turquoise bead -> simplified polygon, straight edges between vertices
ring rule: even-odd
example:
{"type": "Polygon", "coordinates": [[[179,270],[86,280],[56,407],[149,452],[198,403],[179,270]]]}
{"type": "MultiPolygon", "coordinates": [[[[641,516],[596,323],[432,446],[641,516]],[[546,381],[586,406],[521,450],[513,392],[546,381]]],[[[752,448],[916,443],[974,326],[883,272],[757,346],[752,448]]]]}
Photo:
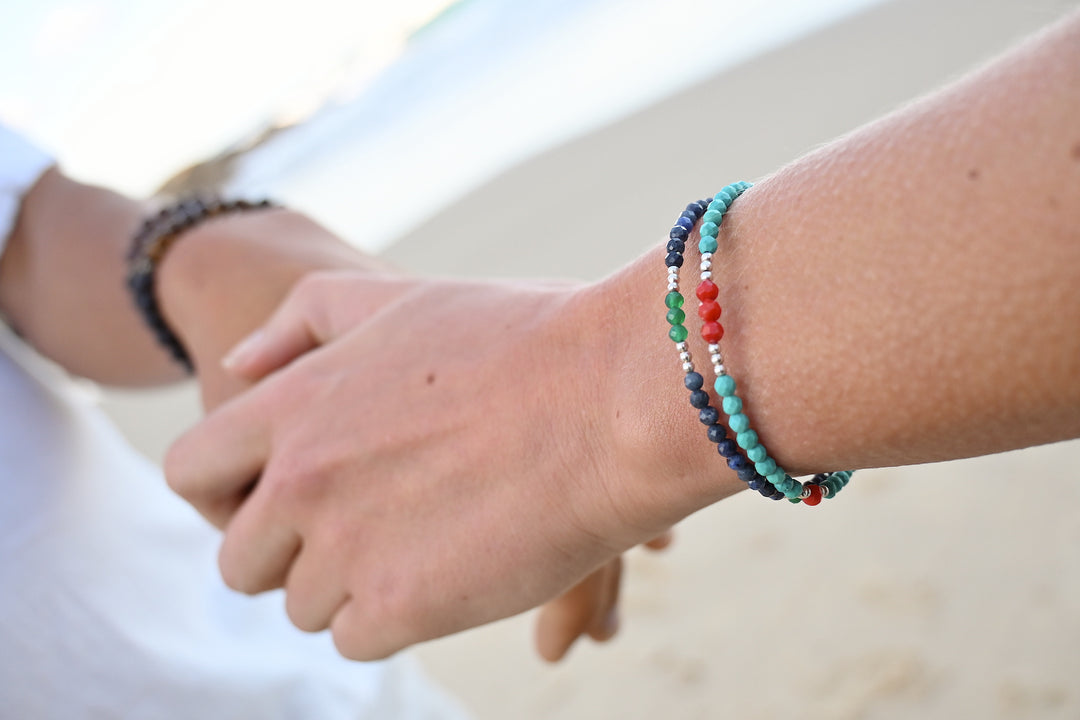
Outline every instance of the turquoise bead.
{"type": "Polygon", "coordinates": [[[748,430],[738,433],[736,437],[736,441],[739,446],[745,450],[756,447],[760,447],[757,433],[753,430],[748,429],[748,430]]]}
{"type": "Polygon", "coordinates": [[[735,197],[735,193],[728,188],[726,188],[715,195],[714,199],[718,201],[723,202],[726,206],[730,206],[735,197]]]}
{"type": "Polygon", "coordinates": [[[716,212],[722,215],[726,212],[727,208],[727,204],[717,200],[712,200],[708,207],[708,211],[716,212]]]}
{"type": "Polygon", "coordinates": [[[777,486],[783,482],[787,476],[782,470],[777,470],[773,472],[766,475],[766,478],[772,485],[777,486]]]}
{"type": "Polygon", "coordinates": [[[775,461],[771,457],[767,457],[762,461],[756,462],[755,467],[756,471],[761,475],[766,476],[766,477],[778,471],[778,467],[775,461]]]}
{"type": "Polygon", "coordinates": [[[712,253],[716,251],[718,247],[718,242],[715,237],[703,236],[699,243],[699,251],[702,253],[712,253]]]}
{"type": "Polygon", "coordinates": [[[711,222],[704,222],[700,228],[700,234],[703,238],[707,236],[716,237],[719,231],[719,227],[717,223],[711,222]]]}
{"type": "Polygon", "coordinates": [[[728,396],[723,398],[722,407],[725,414],[729,415],[733,415],[741,412],[743,405],[742,400],[737,396],[728,396]]]}
{"type": "Polygon", "coordinates": [[[667,321],[673,326],[682,324],[686,318],[685,312],[680,308],[676,307],[669,310],[666,316],[667,321]]]}
{"type": "Polygon", "coordinates": [[[684,303],[684,296],[678,292],[672,291],[667,294],[665,298],[665,305],[669,308],[681,308],[684,303]]]}
{"type": "Polygon", "coordinates": [[[767,451],[763,445],[758,444],[748,449],[747,450],[746,454],[749,460],[750,460],[756,464],[762,462],[768,458],[767,451]]]}
{"type": "Polygon", "coordinates": [[[782,491],[789,500],[793,500],[799,498],[802,492],[802,486],[797,482],[793,482],[791,487],[782,491]]]}
{"type": "Polygon", "coordinates": [[[719,226],[723,216],[723,212],[718,210],[713,210],[709,209],[703,216],[703,221],[706,223],[713,223],[719,226]]]}
{"type": "Polygon", "coordinates": [[[724,374],[717,377],[714,384],[714,388],[721,397],[733,396],[736,390],[736,382],[730,375],[724,374]]]}
{"type": "Polygon", "coordinates": [[[744,414],[739,413],[729,416],[728,424],[731,430],[737,434],[749,429],[750,425],[748,417],[744,414]]]}

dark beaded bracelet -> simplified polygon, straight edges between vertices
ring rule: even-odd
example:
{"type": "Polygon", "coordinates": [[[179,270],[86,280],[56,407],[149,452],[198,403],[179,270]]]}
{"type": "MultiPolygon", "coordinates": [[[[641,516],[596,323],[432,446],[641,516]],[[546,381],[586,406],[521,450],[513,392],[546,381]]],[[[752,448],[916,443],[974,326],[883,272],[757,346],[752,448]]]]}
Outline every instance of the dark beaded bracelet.
{"type": "Polygon", "coordinates": [[[135,305],[157,340],[167,351],[171,357],[179,363],[190,373],[194,370],[191,359],[183,345],[164,319],[156,298],[156,270],[168,250],[184,232],[213,217],[249,211],[280,207],[267,199],[255,202],[245,200],[223,201],[217,198],[206,199],[195,197],[180,201],[162,209],[155,215],[146,219],[135,234],[127,258],[128,264],[127,285],[132,294],[135,305]]]}

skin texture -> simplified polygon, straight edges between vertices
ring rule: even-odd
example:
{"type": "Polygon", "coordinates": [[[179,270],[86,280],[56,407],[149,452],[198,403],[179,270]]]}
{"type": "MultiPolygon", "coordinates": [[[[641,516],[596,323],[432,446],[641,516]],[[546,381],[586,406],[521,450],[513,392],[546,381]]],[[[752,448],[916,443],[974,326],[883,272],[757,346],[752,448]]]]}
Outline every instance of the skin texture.
{"type": "MultiPolygon", "coordinates": [[[[24,199],[17,224],[0,263],[0,310],[29,343],[71,372],[106,384],[142,386],[181,380],[184,372],[160,349],[136,312],[124,285],[125,257],[132,233],[150,209],[148,204],[74,181],[55,168],[44,174],[24,199]]],[[[294,212],[272,210],[226,216],[199,224],[172,247],[158,270],[159,301],[168,321],[193,358],[205,408],[209,411],[252,385],[250,381],[225,372],[220,361],[226,350],[266,320],[299,280],[315,270],[344,269],[367,276],[390,272],[383,264],[356,251],[310,219],[294,212]]],[[[619,585],[619,561],[617,557],[540,613],[536,645],[545,659],[558,660],[580,635],[606,641],[615,632],[606,621],[616,613],[619,585]]]]}
{"type": "MultiPolygon", "coordinates": [[[[228,358],[232,373],[261,384],[215,412],[172,447],[165,468],[171,486],[227,531],[220,563],[226,582],[249,593],[284,585],[290,617],[306,630],[330,626],[341,653],[359,659],[382,657],[407,645],[516,613],[553,598],[633,545],[654,537],[690,513],[743,487],[718,460],[688,405],[661,310],[662,252],[659,248],[602,283],[564,288],[328,274],[308,276],[262,331],[228,358]]],[[[781,466],[799,473],[959,458],[1080,436],[1080,132],[1080,16],[1074,16],[959,83],[822,148],[761,182],[736,202],[721,230],[721,249],[714,258],[727,332],[722,347],[753,424],[781,466]]]]}

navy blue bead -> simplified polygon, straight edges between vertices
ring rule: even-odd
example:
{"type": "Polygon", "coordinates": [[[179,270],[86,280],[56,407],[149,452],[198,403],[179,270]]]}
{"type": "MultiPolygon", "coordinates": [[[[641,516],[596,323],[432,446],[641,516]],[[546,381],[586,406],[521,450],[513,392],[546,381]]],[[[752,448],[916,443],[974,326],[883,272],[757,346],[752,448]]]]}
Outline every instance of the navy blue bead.
{"type": "Polygon", "coordinates": [[[737,454],[727,459],[727,463],[730,469],[737,471],[749,468],[750,469],[754,469],[753,465],[747,458],[740,454],[737,454]]]}
{"type": "Polygon", "coordinates": [[[684,228],[688,231],[693,229],[694,224],[695,224],[693,220],[689,218],[684,216],[680,216],[676,223],[676,226],[680,226],[684,228]]]}
{"type": "Polygon", "coordinates": [[[748,482],[748,483],[753,480],[758,476],[756,472],[753,468],[745,468],[747,469],[738,470],[737,475],[741,481],[748,482]]]}
{"type": "Polygon", "coordinates": [[[674,252],[680,253],[684,253],[685,249],[685,241],[678,239],[670,239],[667,245],[667,250],[669,253],[674,252]]]}
{"type": "Polygon", "coordinates": [[[690,402],[693,407],[701,409],[709,405],[709,393],[703,390],[694,390],[690,396],[690,402]]]}
{"type": "Polygon", "coordinates": [[[748,481],[748,486],[750,490],[756,491],[760,491],[764,485],[768,485],[768,481],[763,478],[755,473],[755,477],[748,481]]]}
{"type": "Polygon", "coordinates": [[[702,209],[703,214],[707,210],[713,199],[714,198],[710,197],[698,201],[698,202],[702,209]]]}
{"type": "Polygon", "coordinates": [[[695,201],[688,204],[685,208],[685,212],[687,212],[700,215],[701,211],[698,203],[695,201]]]}
{"type": "Polygon", "coordinates": [[[715,407],[710,406],[703,408],[699,411],[699,419],[702,424],[709,426],[714,426],[719,420],[719,412],[715,407]]]}
{"type": "Polygon", "coordinates": [[[683,264],[683,257],[681,253],[670,252],[667,256],[665,262],[668,267],[681,267],[683,264]]]}
{"type": "Polygon", "coordinates": [[[726,458],[731,458],[739,455],[739,448],[735,440],[728,438],[718,443],[718,453],[726,458]]]}
{"type": "Polygon", "coordinates": [[[684,384],[687,389],[693,391],[700,390],[704,384],[704,378],[700,373],[694,372],[688,372],[684,378],[684,384]]]}
{"type": "Polygon", "coordinates": [[[785,494],[781,491],[775,488],[773,493],[770,497],[770,499],[777,500],[782,500],[786,498],[785,494]]]}
{"type": "Polygon", "coordinates": [[[758,491],[761,495],[767,499],[775,499],[775,488],[767,481],[765,481],[764,486],[759,489],[758,491]]]}
{"type": "Polygon", "coordinates": [[[707,431],[708,439],[714,443],[718,443],[726,439],[727,437],[726,429],[724,425],[717,423],[709,426],[707,431]]]}
{"type": "Polygon", "coordinates": [[[670,238],[675,239],[686,240],[689,235],[688,229],[679,225],[676,225],[670,230],[669,235],[670,238]]]}

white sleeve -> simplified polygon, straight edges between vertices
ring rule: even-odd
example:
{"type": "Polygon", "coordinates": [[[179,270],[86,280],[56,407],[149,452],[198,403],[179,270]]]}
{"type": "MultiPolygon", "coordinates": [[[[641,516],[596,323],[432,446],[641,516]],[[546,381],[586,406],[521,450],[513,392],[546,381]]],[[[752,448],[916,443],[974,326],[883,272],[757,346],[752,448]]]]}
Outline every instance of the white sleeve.
{"type": "Polygon", "coordinates": [[[53,164],[53,158],[0,123],[0,255],[2,255],[5,245],[14,225],[22,198],[43,172],[53,164]]]}

